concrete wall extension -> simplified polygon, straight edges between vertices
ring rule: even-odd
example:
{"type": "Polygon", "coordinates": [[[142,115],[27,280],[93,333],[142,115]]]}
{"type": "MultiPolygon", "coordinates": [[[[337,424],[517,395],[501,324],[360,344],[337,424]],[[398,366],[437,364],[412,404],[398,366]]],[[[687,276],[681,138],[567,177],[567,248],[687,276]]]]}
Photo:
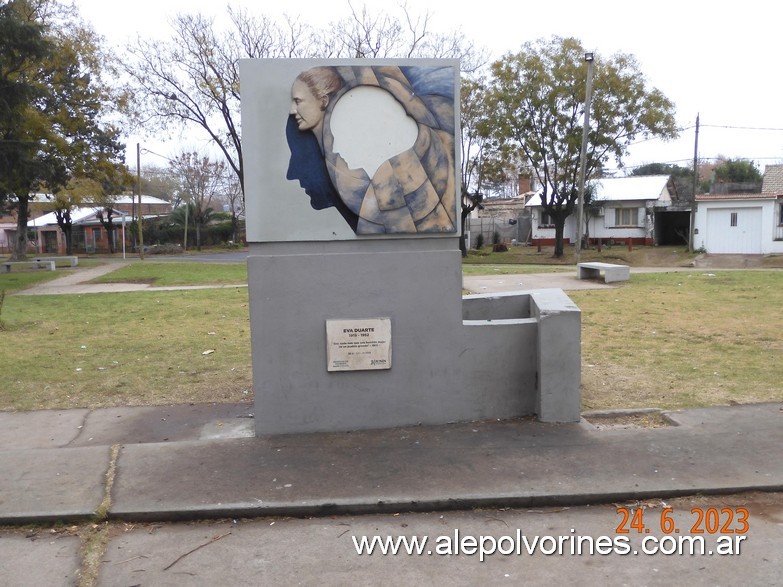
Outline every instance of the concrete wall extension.
{"type": "Polygon", "coordinates": [[[580,416],[580,311],[560,289],[495,295],[461,296],[461,260],[457,238],[381,240],[250,244],[249,269],[256,433],[260,435],[323,431],[340,431],[495,418],[509,418],[536,413],[544,421],[577,421],[580,416]],[[387,370],[327,372],[326,320],[358,320],[390,317],[392,326],[392,368],[387,370]]]}

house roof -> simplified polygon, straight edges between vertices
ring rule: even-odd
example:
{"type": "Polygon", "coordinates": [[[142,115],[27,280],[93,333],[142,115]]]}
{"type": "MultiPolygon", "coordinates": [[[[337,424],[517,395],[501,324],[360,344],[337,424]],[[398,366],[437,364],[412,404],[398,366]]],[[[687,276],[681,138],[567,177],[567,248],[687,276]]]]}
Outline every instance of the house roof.
{"type": "MultiPolygon", "coordinates": [[[[649,176],[635,176],[615,178],[604,178],[590,181],[589,183],[594,186],[593,200],[598,202],[658,200],[664,192],[670,179],[669,175],[651,175],[649,176]]],[[[540,191],[528,201],[527,206],[541,206],[540,191]]]]}
{"type": "MultiPolygon", "coordinates": [[[[141,204],[160,204],[171,205],[171,202],[153,196],[145,195],[141,195],[141,204]]],[[[129,196],[125,195],[123,196],[113,197],[112,201],[117,204],[132,204],[135,199],[138,204],[138,197],[134,196],[129,196]]]]}
{"type": "Polygon", "coordinates": [[[758,200],[775,199],[779,196],[773,193],[769,194],[704,194],[696,195],[696,201],[717,201],[732,200],[736,201],[739,200],[758,200]]]}
{"type": "MultiPolygon", "coordinates": [[[[103,207],[90,207],[86,208],[76,208],[71,211],[71,219],[73,224],[80,224],[96,218],[98,212],[104,209],[103,207]]],[[[56,212],[51,212],[46,214],[28,222],[28,227],[32,228],[36,228],[44,226],[57,224],[56,212]]],[[[115,217],[121,217],[122,213],[114,210],[115,217]]]]}
{"type": "Polygon", "coordinates": [[[670,175],[651,175],[649,176],[637,176],[614,178],[604,178],[590,182],[595,185],[594,200],[599,201],[644,200],[658,200],[666,188],[670,178],[670,175]]]}
{"type": "Polygon", "coordinates": [[[767,165],[764,173],[761,193],[768,194],[783,195],[783,165],[767,165]]]}
{"type": "MultiPolygon", "coordinates": [[[[134,203],[134,199],[138,203],[138,196],[122,195],[117,196],[115,195],[106,198],[118,204],[130,204],[134,203]]],[[[50,203],[54,200],[55,196],[51,194],[35,193],[30,196],[30,201],[37,203],[50,203]]],[[[142,204],[162,204],[171,205],[171,202],[153,196],[145,195],[141,195],[142,204]]],[[[89,201],[89,196],[82,199],[84,201],[89,201]]]]}

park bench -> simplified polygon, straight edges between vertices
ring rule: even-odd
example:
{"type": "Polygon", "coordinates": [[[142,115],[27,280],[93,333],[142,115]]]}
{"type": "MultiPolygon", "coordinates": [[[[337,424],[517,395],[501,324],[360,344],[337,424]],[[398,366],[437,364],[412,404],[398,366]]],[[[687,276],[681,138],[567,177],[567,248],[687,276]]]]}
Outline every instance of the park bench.
{"type": "Polygon", "coordinates": [[[581,279],[600,278],[602,272],[606,283],[622,281],[628,281],[630,278],[630,270],[629,266],[599,262],[585,262],[577,264],[577,278],[581,279]]]}
{"type": "Polygon", "coordinates": [[[55,262],[52,260],[33,260],[29,261],[7,261],[0,263],[0,269],[2,273],[10,273],[13,266],[29,266],[36,269],[43,268],[53,271],[55,270],[55,262]]]}
{"type": "Polygon", "coordinates": [[[60,262],[66,262],[66,261],[70,263],[70,267],[74,267],[78,266],[78,256],[59,256],[55,257],[36,257],[31,260],[34,261],[54,261],[55,263],[60,262]]]}

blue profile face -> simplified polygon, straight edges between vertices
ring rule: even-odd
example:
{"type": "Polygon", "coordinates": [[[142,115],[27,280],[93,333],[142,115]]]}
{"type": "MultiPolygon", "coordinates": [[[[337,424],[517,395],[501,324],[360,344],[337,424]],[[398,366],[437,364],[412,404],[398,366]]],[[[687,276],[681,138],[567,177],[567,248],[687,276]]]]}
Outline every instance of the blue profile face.
{"type": "Polygon", "coordinates": [[[286,125],[286,135],[291,155],[286,176],[287,180],[298,180],[300,185],[311,198],[311,206],[317,210],[325,209],[334,205],[333,196],[338,197],[331,183],[317,139],[312,132],[299,130],[294,116],[289,116],[286,125]]]}
{"type": "Polygon", "coordinates": [[[315,135],[309,130],[300,130],[294,116],[289,115],[286,125],[286,135],[290,153],[289,164],[286,175],[287,180],[297,180],[304,191],[310,198],[310,203],[313,209],[320,210],[335,206],[355,232],[358,216],[349,211],[332,184],[319,143],[315,135]]]}

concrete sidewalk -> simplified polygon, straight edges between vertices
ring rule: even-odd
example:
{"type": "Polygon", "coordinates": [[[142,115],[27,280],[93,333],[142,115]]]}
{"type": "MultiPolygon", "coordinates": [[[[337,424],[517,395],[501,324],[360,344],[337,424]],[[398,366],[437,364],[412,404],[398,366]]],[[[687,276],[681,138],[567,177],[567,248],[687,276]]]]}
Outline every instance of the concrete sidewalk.
{"type": "MultiPolygon", "coordinates": [[[[80,295],[92,293],[110,293],[144,291],[151,292],[162,291],[208,289],[247,287],[248,284],[219,285],[169,286],[158,287],[143,283],[88,283],[90,281],[114,271],[124,266],[125,262],[113,261],[104,265],[94,267],[73,269],[68,275],[35,285],[13,295],[80,295]]],[[[463,275],[463,288],[473,293],[486,293],[558,288],[567,291],[590,289],[609,289],[617,287],[617,283],[608,285],[602,281],[577,279],[575,269],[565,272],[557,272],[493,275],[463,275]]],[[[695,270],[684,268],[632,268],[631,273],[648,272],[665,272],[695,270]]]]}
{"type": "Polygon", "coordinates": [[[379,513],[489,507],[520,507],[587,504],[653,497],[731,493],[749,490],[783,491],[783,403],[704,408],[666,413],[673,425],[659,428],[616,428],[596,426],[585,420],[576,424],[544,424],[530,419],[479,422],[340,433],[253,437],[252,404],[226,404],[0,413],[0,524],[88,520],[103,506],[112,520],[153,521],[280,515],[293,516],[379,513]]]}
{"type": "Polygon", "coordinates": [[[128,263],[123,261],[113,261],[99,266],[86,268],[77,267],[71,270],[69,274],[49,281],[40,283],[21,291],[15,293],[14,295],[80,295],[94,293],[111,293],[145,291],[150,292],[163,291],[211,289],[218,289],[242,287],[247,287],[247,284],[225,285],[164,286],[159,287],[144,283],[89,283],[90,281],[124,267],[128,263]]]}

